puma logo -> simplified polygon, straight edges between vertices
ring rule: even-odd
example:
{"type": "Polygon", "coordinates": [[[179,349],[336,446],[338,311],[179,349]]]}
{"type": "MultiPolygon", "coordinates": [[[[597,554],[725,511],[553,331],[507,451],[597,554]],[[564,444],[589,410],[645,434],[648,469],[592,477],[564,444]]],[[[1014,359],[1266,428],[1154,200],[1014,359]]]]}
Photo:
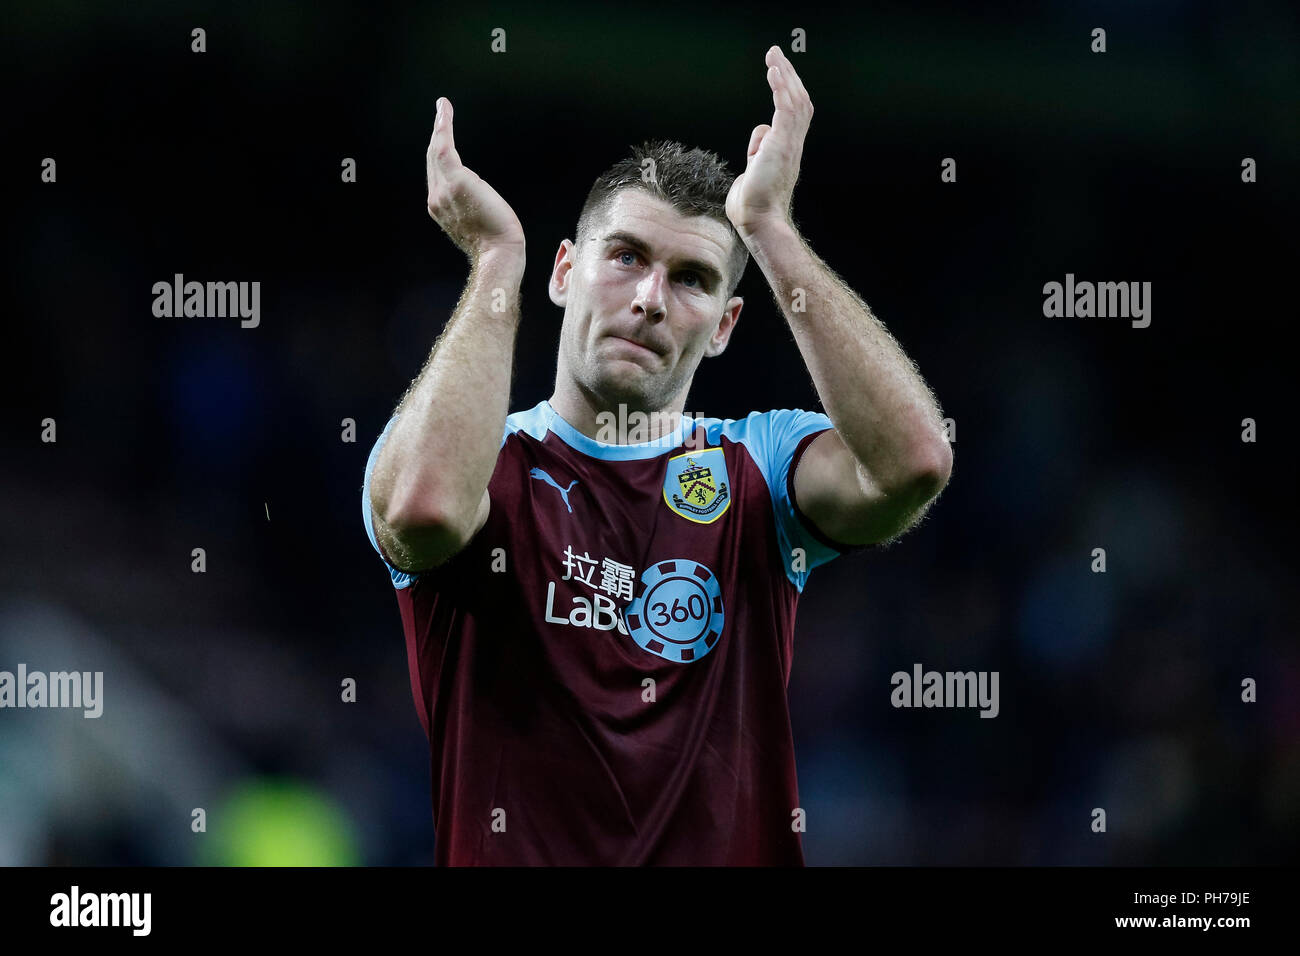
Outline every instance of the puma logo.
{"type": "Polygon", "coordinates": [[[535,479],[541,479],[547,484],[553,487],[560,493],[569,513],[574,512],[568,500],[569,492],[578,482],[575,478],[567,488],[562,488],[543,470],[539,468],[532,468],[530,471],[530,476],[535,479]]]}

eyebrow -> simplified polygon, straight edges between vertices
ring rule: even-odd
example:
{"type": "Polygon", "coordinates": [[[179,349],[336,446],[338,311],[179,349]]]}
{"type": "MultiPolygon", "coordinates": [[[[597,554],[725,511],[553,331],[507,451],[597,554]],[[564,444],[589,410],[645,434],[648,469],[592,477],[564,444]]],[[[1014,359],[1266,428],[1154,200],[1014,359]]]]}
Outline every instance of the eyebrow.
{"type": "MultiPolygon", "coordinates": [[[[708,263],[697,259],[674,260],[675,267],[696,271],[707,279],[713,288],[721,285],[723,278],[721,274],[715,267],[708,263]]],[[[605,245],[614,244],[624,244],[648,256],[653,257],[653,248],[644,240],[630,233],[619,231],[615,231],[604,237],[602,241],[605,245]]]]}

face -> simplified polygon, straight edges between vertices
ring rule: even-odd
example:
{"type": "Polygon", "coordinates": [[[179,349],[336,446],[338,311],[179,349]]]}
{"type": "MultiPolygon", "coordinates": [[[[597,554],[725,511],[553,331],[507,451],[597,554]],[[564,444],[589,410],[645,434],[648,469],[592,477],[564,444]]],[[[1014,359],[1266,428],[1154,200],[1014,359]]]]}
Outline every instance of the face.
{"type": "Polygon", "coordinates": [[[711,217],[683,215],[667,202],[636,187],[617,192],[579,249],[567,239],[560,244],[550,283],[551,300],[565,309],[559,349],[559,374],[570,378],[598,408],[612,408],[624,402],[630,410],[657,411],[683,399],[701,359],[724,351],[744,301],[727,295],[727,263],[733,240],[731,230],[711,217]]]}

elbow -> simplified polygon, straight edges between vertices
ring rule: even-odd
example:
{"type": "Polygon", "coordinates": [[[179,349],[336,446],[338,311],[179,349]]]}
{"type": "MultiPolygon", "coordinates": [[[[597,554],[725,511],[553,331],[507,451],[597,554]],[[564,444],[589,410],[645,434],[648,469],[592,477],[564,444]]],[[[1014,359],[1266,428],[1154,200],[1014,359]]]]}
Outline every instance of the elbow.
{"type": "Polygon", "coordinates": [[[457,527],[456,510],[441,503],[441,499],[432,496],[412,497],[392,498],[382,509],[375,503],[376,510],[390,528],[399,533],[419,533],[429,535],[452,532],[457,527]]]}
{"type": "Polygon", "coordinates": [[[895,488],[911,499],[923,504],[937,497],[947,485],[951,475],[953,464],[953,454],[949,442],[945,439],[936,439],[914,450],[908,459],[903,478],[895,484],[895,488]]]}
{"type": "Polygon", "coordinates": [[[953,466],[953,454],[951,444],[945,439],[939,439],[929,446],[922,458],[919,473],[923,483],[933,487],[933,496],[942,491],[950,479],[953,466]]]}
{"type": "Polygon", "coordinates": [[[455,510],[423,502],[389,506],[384,512],[378,512],[393,542],[394,557],[400,559],[399,567],[405,570],[423,570],[438,566],[463,549],[472,537],[473,515],[466,520],[455,510]]]}

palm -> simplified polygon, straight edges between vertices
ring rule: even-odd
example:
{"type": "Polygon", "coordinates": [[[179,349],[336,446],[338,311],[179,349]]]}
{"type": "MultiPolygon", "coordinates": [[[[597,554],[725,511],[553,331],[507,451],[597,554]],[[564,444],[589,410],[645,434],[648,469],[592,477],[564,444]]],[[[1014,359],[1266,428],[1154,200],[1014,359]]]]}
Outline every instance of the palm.
{"type": "Polygon", "coordinates": [[[758,220],[787,215],[790,210],[779,201],[782,196],[791,196],[794,182],[786,182],[783,176],[782,161],[774,156],[776,149],[770,142],[771,134],[764,137],[757,153],[750,159],[745,172],[739,175],[732,184],[726,202],[726,213],[733,222],[748,223],[758,220]]]}

